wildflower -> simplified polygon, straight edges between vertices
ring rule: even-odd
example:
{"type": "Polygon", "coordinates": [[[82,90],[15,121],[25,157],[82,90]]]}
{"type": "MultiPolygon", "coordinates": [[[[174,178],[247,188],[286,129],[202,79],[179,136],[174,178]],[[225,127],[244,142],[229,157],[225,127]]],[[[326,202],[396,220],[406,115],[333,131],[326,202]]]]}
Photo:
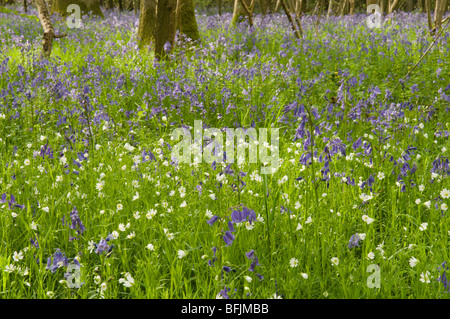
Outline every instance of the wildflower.
{"type": "Polygon", "coordinates": [[[361,195],[359,196],[361,200],[365,202],[368,201],[374,197],[371,195],[367,195],[369,194],[361,193],[363,194],[359,194],[361,195]]]}
{"type": "Polygon", "coordinates": [[[154,251],[154,247],[153,244],[149,243],[151,244],[149,244],[145,247],[151,251],[154,251]]]}
{"type": "Polygon", "coordinates": [[[371,251],[368,255],[368,259],[373,260],[375,256],[376,255],[372,252],[371,251]]]}
{"type": "Polygon", "coordinates": [[[254,250],[253,250],[249,251],[249,252],[245,254],[248,259],[253,259],[254,257],[254,250]]]}
{"type": "Polygon", "coordinates": [[[154,209],[150,209],[146,215],[147,219],[151,219],[156,215],[157,211],[154,209]]]}
{"type": "Polygon", "coordinates": [[[377,178],[381,180],[385,178],[385,173],[381,172],[379,172],[377,176],[377,178]]]}
{"type": "Polygon", "coordinates": [[[52,265],[52,260],[50,256],[47,260],[47,264],[46,269],[50,269],[53,274],[58,268],[63,267],[67,267],[68,265],[68,261],[67,257],[65,257],[57,248],[57,250],[53,256],[53,263],[52,265]]]}
{"type": "Polygon", "coordinates": [[[135,219],[140,219],[140,211],[139,213],[138,211],[134,213],[133,216],[135,219]]]}
{"type": "Polygon", "coordinates": [[[297,259],[293,257],[293,258],[290,259],[290,266],[293,268],[298,266],[298,261],[297,259]]]}
{"type": "Polygon", "coordinates": [[[103,296],[104,290],[105,292],[107,288],[107,284],[108,283],[104,282],[100,285],[100,292],[103,296]]]}
{"type": "Polygon", "coordinates": [[[25,159],[24,163],[26,166],[30,165],[30,160],[29,159],[25,159]]]}
{"type": "Polygon", "coordinates": [[[431,206],[431,201],[426,201],[428,202],[424,202],[424,205],[428,208],[432,207],[431,206]]]}
{"type": "Polygon", "coordinates": [[[184,258],[187,254],[188,253],[182,250],[178,250],[178,258],[180,259],[184,258]]]}
{"type": "Polygon", "coordinates": [[[252,280],[252,278],[248,276],[244,276],[244,279],[248,282],[250,283],[252,280]]]}
{"type": "Polygon", "coordinates": [[[450,290],[450,283],[448,279],[447,278],[446,272],[449,268],[446,266],[446,262],[444,261],[440,267],[438,267],[439,272],[440,271],[442,266],[443,273],[439,276],[439,277],[437,280],[442,283],[443,283],[445,291],[446,290],[450,290]]]}
{"type": "Polygon", "coordinates": [[[268,298],[271,299],[281,299],[283,298],[276,293],[275,293],[270,297],[268,298]]]}
{"type": "Polygon", "coordinates": [[[445,211],[449,208],[448,207],[446,203],[442,203],[444,204],[441,204],[440,208],[444,211],[445,211]]]}
{"type": "Polygon", "coordinates": [[[215,216],[213,216],[209,221],[208,219],[207,223],[212,226],[219,218],[216,214],[215,216]]]}
{"type": "Polygon", "coordinates": [[[124,230],[125,232],[126,228],[124,224],[122,223],[120,223],[118,227],[119,230],[123,232],[124,230]]]}
{"type": "Polygon", "coordinates": [[[132,239],[136,236],[135,233],[136,232],[131,232],[127,237],[127,239],[132,239]]]}
{"type": "Polygon", "coordinates": [[[255,256],[254,255],[253,260],[251,264],[249,269],[248,270],[252,272],[253,270],[254,272],[254,270],[257,265],[260,266],[258,259],[259,258],[255,256]]]}
{"type": "Polygon", "coordinates": [[[103,181],[99,182],[96,184],[96,188],[99,192],[100,191],[103,189],[105,182],[103,181]]]}
{"type": "Polygon", "coordinates": [[[429,275],[430,275],[429,271],[427,271],[424,273],[422,272],[420,276],[421,277],[420,280],[421,282],[426,283],[428,283],[426,284],[430,283],[429,275]]]}
{"type": "Polygon", "coordinates": [[[296,230],[297,231],[302,229],[303,228],[301,224],[302,223],[298,223],[296,230]]]}
{"type": "Polygon", "coordinates": [[[210,219],[214,216],[213,215],[212,212],[208,209],[206,209],[206,211],[205,216],[210,219]]]}
{"type": "Polygon", "coordinates": [[[250,223],[251,223],[256,220],[256,213],[252,210],[248,209],[247,207],[243,207],[242,210],[243,211],[238,210],[234,210],[231,214],[231,218],[233,223],[238,223],[242,222],[247,221],[250,223]]]}
{"type": "Polygon", "coordinates": [[[119,283],[121,283],[126,287],[130,287],[134,284],[134,280],[129,273],[126,273],[125,276],[125,278],[121,278],[119,279],[119,283]]]}
{"type": "Polygon", "coordinates": [[[441,197],[445,199],[449,198],[450,196],[450,191],[446,189],[443,189],[440,193],[441,197]]]}
{"type": "Polygon", "coordinates": [[[338,265],[339,263],[339,259],[337,257],[333,257],[332,259],[331,257],[331,261],[333,265],[338,265]]]}
{"type": "Polygon", "coordinates": [[[352,235],[349,242],[348,247],[349,248],[353,248],[357,246],[359,247],[359,242],[362,240],[357,233],[356,233],[352,235]]]}
{"type": "Polygon", "coordinates": [[[108,235],[106,239],[101,239],[99,243],[99,244],[92,243],[94,244],[92,245],[96,248],[95,252],[100,255],[101,254],[102,254],[105,252],[107,254],[111,252],[114,246],[114,245],[109,246],[107,243],[109,240],[114,239],[115,239],[111,233],[110,235],[108,235]]]}
{"type": "Polygon", "coordinates": [[[304,279],[308,279],[308,274],[304,273],[301,274],[301,275],[304,279]]]}
{"type": "Polygon", "coordinates": [[[429,224],[425,222],[424,224],[423,222],[419,228],[420,231],[423,231],[427,229],[427,225],[429,224]]]}
{"type": "Polygon", "coordinates": [[[164,232],[166,236],[169,241],[173,239],[174,237],[174,235],[167,230],[169,229],[164,228],[164,232]]]}
{"type": "Polygon", "coordinates": [[[216,299],[229,299],[228,293],[230,290],[231,289],[225,286],[224,289],[220,290],[219,294],[216,297],[216,299]]]}
{"type": "Polygon", "coordinates": [[[224,237],[223,235],[223,239],[227,245],[228,246],[230,246],[233,242],[233,241],[235,238],[230,231],[226,231],[224,237]]]}
{"type": "Polygon", "coordinates": [[[139,194],[137,191],[136,193],[133,197],[132,201],[134,201],[138,199],[139,199],[139,194]]]}
{"type": "Polygon", "coordinates": [[[305,222],[305,224],[307,224],[312,223],[312,219],[310,215],[305,222]]]}
{"type": "Polygon", "coordinates": [[[85,228],[78,214],[78,212],[75,206],[74,207],[71,213],[70,212],[70,216],[72,223],[73,224],[69,226],[69,228],[74,229],[79,228],[77,231],[78,234],[82,234],[85,230],[85,228]]]}
{"type": "Polygon", "coordinates": [[[416,266],[417,264],[418,262],[419,264],[419,260],[414,257],[411,257],[409,261],[409,263],[412,268],[416,266]]]}
{"type": "Polygon", "coordinates": [[[21,250],[18,254],[17,251],[14,251],[13,258],[15,262],[16,260],[16,262],[21,260],[22,258],[23,260],[23,254],[21,250]]]}
{"type": "Polygon", "coordinates": [[[370,224],[375,220],[366,215],[364,215],[362,217],[363,221],[364,221],[368,224],[370,224]]]}
{"type": "Polygon", "coordinates": [[[417,205],[420,205],[421,201],[420,199],[416,199],[415,202],[417,205]]]}
{"type": "Polygon", "coordinates": [[[116,206],[118,211],[119,211],[123,209],[123,205],[119,203],[120,204],[116,204],[118,205],[116,206]]]}

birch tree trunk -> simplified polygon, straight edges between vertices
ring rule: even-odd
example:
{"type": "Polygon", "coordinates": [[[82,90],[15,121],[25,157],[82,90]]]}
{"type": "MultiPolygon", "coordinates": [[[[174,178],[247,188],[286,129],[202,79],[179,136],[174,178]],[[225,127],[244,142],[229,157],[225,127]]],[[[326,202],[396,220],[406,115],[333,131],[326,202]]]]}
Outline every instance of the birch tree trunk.
{"type": "Polygon", "coordinates": [[[66,36],[65,34],[61,35],[55,35],[54,29],[51,23],[50,16],[47,9],[47,6],[44,0],[34,0],[37,8],[38,12],[39,19],[44,31],[42,45],[43,43],[43,51],[42,55],[47,58],[50,57],[52,49],[52,43],[54,38],[60,38],[66,36]]]}

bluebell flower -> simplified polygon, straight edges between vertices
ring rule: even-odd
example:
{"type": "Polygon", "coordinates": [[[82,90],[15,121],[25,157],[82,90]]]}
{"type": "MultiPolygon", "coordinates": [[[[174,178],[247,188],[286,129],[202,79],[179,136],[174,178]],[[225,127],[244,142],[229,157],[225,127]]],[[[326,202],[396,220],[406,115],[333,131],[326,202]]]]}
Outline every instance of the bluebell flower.
{"type": "Polygon", "coordinates": [[[253,250],[249,251],[249,252],[245,254],[248,259],[253,259],[254,255],[254,250],[253,250]]]}
{"type": "Polygon", "coordinates": [[[230,246],[233,242],[233,241],[235,238],[230,231],[226,231],[224,237],[223,235],[223,239],[227,245],[228,246],[230,246]]]}
{"type": "Polygon", "coordinates": [[[228,293],[230,290],[231,289],[225,286],[224,289],[220,290],[219,294],[225,299],[229,299],[228,293]]]}
{"type": "Polygon", "coordinates": [[[207,221],[208,224],[212,226],[219,218],[217,215],[214,215],[211,219],[207,221]]]}
{"type": "Polygon", "coordinates": [[[78,214],[78,212],[75,206],[74,207],[74,208],[70,214],[71,222],[72,220],[72,225],[69,226],[69,228],[74,229],[79,228],[77,231],[78,234],[82,234],[85,230],[85,228],[78,214]]]}
{"type": "Polygon", "coordinates": [[[238,210],[234,210],[231,214],[231,218],[233,223],[238,223],[243,222],[248,220],[251,223],[256,220],[256,213],[252,210],[248,209],[247,207],[243,207],[242,210],[243,211],[238,210]]]}
{"type": "Polygon", "coordinates": [[[111,252],[114,247],[114,245],[110,245],[110,247],[107,242],[111,240],[113,238],[113,234],[109,234],[106,239],[101,239],[99,243],[97,244],[93,244],[96,249],[95,252],[100,255],[101,254],[105,253],[107,254],[111,252]]]}
{"type": "Polygon", "coordinates": [[[359,247],[359,243],[361,240],[361,239],[357,233],[356,233],[352,235],[349,242],[348,247],[349,248],[353,248],[357,246],[359,247]]]}
{"type": "Polygon", "coordinates": [[[259,262],[258,261],[258,257],[255,256],[253,259],[253,260],[250,266],[249,271],[252,271],[250,272],[254,271],[256,266],[260,266],[259,262]]]}
{"type": "Polygon", "coordinates": [[[53,262],[52,264],[52,259],[50,256],[47,261],[47,265],[46,269],[52,270],[51,271],[52,273],[57,272],[55,271],[61,267],[67,267],[68,265],[68,260],[63,253],[62,254],[58,248],[57,250],[53,256],[53,262]]]}

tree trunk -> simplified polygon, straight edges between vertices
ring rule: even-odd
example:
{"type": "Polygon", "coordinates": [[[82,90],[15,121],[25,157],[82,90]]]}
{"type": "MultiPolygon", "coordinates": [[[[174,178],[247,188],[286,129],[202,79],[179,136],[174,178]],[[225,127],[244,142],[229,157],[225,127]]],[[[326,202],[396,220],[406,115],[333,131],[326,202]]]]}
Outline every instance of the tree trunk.
{"type": "Polygon", "coordinates": [[[47,58],[50,57],[52,49],[52,43],[54,38],[60,38],[66,35],[55,35],[53,26],[52,26],[49,13],[48,14],[47,6],[44,0],[35,0],[35,2],[38,12],[39,19],[44,31],[42,45],[43,43],[43,51],[42,56],[47,58]]]}
{"type": "Polygon", "coordinates": [[[447,0],[438,0],[436,1],[435,14],[434,21],[435,25],[435,29],[440,29],[442,25],[442,22],[443,16],[447,7],[447,0]]]}
{"type": "MultiPolygon", "coordinates": [[[[235,0],[234,4],[234,8],[233,13],[231,24],[234,25],[238,22],[239,22],[240,18],[247,15],[245,10],[241,3],[241,0],[235,0]]],[[[243,0],[247,6],[252,12],[253,10],[252,2],[253,4],[254,2],[252,1],[251,3],[250,0],[243,0]]]]}
{"type": "Polygon", "coordinates": [[[67,7],[72,4],[79,5],[82,12],[82,14],[86,14],[90,12],[94,15],[104,18],[103,12],[101,10],[99,0],[53,0],[52,3],[50,14],[57,13],[62,16],[65,17],[69,15],[69,12],[67,12],[67,7]]]}
{"type": "Polygon", "coordinates": [[[329,18],[332,12],[333,6],[333,0],[329,0],[328,8],[327,13],[327,19],[329,18]]]}
{"type": "Polygon", "coordinates": [[[175,13],[177,1],[175,0],[158,0],[157,9],[156,19],[155,40],[155,58],[159,60],[164,59],[173,47],[176,29],[176,18],[175,13]]]}
{"type": "Polygon", "coordinates": [[[193,41],[198,41],[200,38],[197,22],[196,21],[194,4],[193,0],[182,0],[180,1],[181,27],[177,25],[177,29],[188,38],[189,38],[193,41]]]}
{"type": "Polygon", "coordinates": [[[390,0],[389,9],[388,13],[390,14],[397,10],[403,5],[404,1],[405,0],[390,0]]]}
{"type": "Polygon", "coordinates": [[[349,14],[352,15],[354,14],[355,10],[355,0],[349,0],[349,14]]]}
{"type": "Polygon", "coordinates": [[[410,0],[406,1],[404,9],[405,9],[405,12],[412,12],[414,8],[413,0],[410,0]]]}
{"type": "Polygon", "coordinates": [[[261,13],[264,15],[267,14],[276,12],[276,8],[277,2],[276,0],[259,0],[261,13]]]}
{"type": "Polygon", "coordinates": [[[153,41],[155,37],[156,19],[156,12],[157,4],[156,0],[141,0],[139,22],[138,33],[137,37],[139,42],[139,47],[143,48],[144,46],[148,46],[153,41]]]}

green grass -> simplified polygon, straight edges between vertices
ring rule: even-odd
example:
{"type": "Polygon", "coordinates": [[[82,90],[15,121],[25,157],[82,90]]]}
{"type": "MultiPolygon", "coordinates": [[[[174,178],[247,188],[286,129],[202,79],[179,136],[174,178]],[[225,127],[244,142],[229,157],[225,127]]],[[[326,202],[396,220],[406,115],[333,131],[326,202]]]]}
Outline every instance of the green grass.
{"type": "MultiPolygon", "coordinates": [[[[449,225],[448,212],[434,207],[434,203],[449,203],[448,197],[435,201],[443,189],[450,189],[448,175],[439,176],[430,184],[432,163],[439,156],[449,157],[449,137],[434,137],[437,128],[448,132],[448,104],[437,91],[448,85],[449,72],[447,39],[438,45],[404,86],[394,93],[393,103],[411,102],[412,108],[403,107],[404,115],[390,121],[383,136],[390,136],[386,141],[378,140],[372,131],[380,127],[367,120],[372,116],[380,116],[380,103],[384,96],[419,58],[432,40],[425,35],[424,21],[412,23],[403,16],[382,30],[370,30],[358,19],[324,21],[316,37],[313,25],[306,23],[303,43],[297,43],[285,33],[286,23],[280,15],[251,33],[242,25],[238,32],[228,28],[228,22],[208,28],[208,16],[198,16],[202,37],[202,47],[176,47],[174,61],[154,66],[151,53],[136,50],[132,28],[133,16],[126,14],[120,24],[109,15],[104,22],[87,20],[84,30],[64,30],[64,24],[56,25],[70,36],[56,41],[50,63],[44,66],[32,56],[38,53],[40,26],[36,24],[27,39],[32,45],[23,53],[18,46],[3,46],[0,52],[0,62],[9,57],[8,71],[0,74],[0,92],[11,84],[19,91],[0,100],[0,111],[6,118],[0,120],[0,194],[11,194],[26,208],[10,210],[8,204],[0,204],[0,276],[1,298],[100,298],[100,284],[105,283],[104,298],[214,298],[226,285],[232,298],[269,298],[275,294],[290,298],[447,298],[437,267],[448,260],[449,225]],[[283,161],[275,174],[252,178],[252,173],[260,169],[262,164],[231,165],[235,175],[226,175],[220,187],[217,176],[224,168],[219,163],[214,171],[210,163],[171,165],[170,150],[161,140],[175,146],[169,134],[182,123],[193,127],[195,119],[213,127],[249,127],[254,120],[256,128],[278,127],[280,131],[279,154],[283,161]],[[332,129],[315,138],[314,150],[321,154],[328,142],[325,138],[339,137],[347,146],[347,156],[333,155],[329,183],[320,181],[323,164],[316,159],[313,167],[298,164],[304,152],[304,140],[293,141],[298,122],[291,112],[284,114],[284,108],[294,102],[323,111],[320,119],[313,119],[314,126],[322,123],[332,125],[332,129]],[[65,269],[61,267],[54,273],[46,269],[46,261],[58,248],[72,261],[76,256],[81,264],[81,289],[71,289],[63,282],[65,269]],[[228,247],[222,239],[232,208],[241,204],[253,210],[259,218],[252,230],[237,224],[234,243],[228,247]],[[402,192],[396,182],[401,169],[383,156],[385,150],[397,160],[409,146],[417,147],[409,163],[418,167],[412,177],[416,185],[402,192]],[[363,206],[360,195],[371,191],[347,185],[335,173],[353,177],[356,183],[375,177],[371,199],[363,206]],[[338,96],[341,84],[345,91],[342,107],[344,115],[337,127],[335,114],[326,110],[332,97],[338,96]],[[115,231],[120,235],[108,243],[115,246],[109,256],[96,254],[91,246],[115,231]],[[351,146],[360,137],[373,144],[372,165],[368,165],[369,157],[357,156],[351,146]],[[374,85],[382,91],[355,121],[351,119],[352,110],[359,101],[369,99],[374,85]],[[86,230],[80,237],[66,224],[75,205],[86,230]],[[83,92],[84,86],[89,86],[89,98],[95,110],[87,112],[91,126],[83,122],[86,112],[76,95],[83,92]],[[369,288],[367,283],[371,263],[380,266],[380,288],[369,288]],[[93,118],[102,106],[114,122],[93,124],[93,118]],[[134,165],[144,149],[152,150],[158,160],[134,165]],[[59,100],[54,88],[60,82],[76,94],[59,100]],[[47,143],[53,149],[54,159],[32,155],[47,143]],[[348,249],[349,238],[355,233],[366,234],[359,247],[348,249]],[[78,151],[89,154],[81,170],[71,163],[78,151]],[[63,125],[56,124],[64,108],[78,110],[63,125]],[[253,249],[260,264],[253,273],[248,270],[252,261],[244,255],[253,249]],[[206,210],[223,219],[211,226],[207,224],[206,210]],[[12,102],[17,102],[21,117],[10,121],[12,102]],[[155,106],[166,110],[166,121],[159,112],[151,118],[146,116],[155,106]],[[118,280],[126,277],[126,272],[135,280],[130,288],[118,280]],[[43,74],[49,78],[33,87],[30,82],[43,74]],[[430,283],[420,282],[420,275],[429,271],[430,283]],[[215,266],[207,265],[213,257],[212,247],[217,247],[215,266]],[[172,93],[178,85],[192,95],[172,93]],[[430,106],[434,116],[429,116],[419,105],[430,106]],[[23,259],[13,261],[14,252],[23,252],[23,259]],[[61,151],[67,159],[67,169],[59,160],[61,151]],[[158,212],[150,220],[145,216],[152,208],[158,212]],[[420,260],[414,268],[409,265],[411,256],[420,260]],[[238,192],[230,185],[246,182],[238,192]],[[38,238],[39,248],[30,245],[31,238],[38,238]],[[406,39],[414,43],[410,50],[401,41],[406,39]],[[375,220],[369,224],[363,221],[363,214],[375,220]],[[184,258],[177,258],[179,249],[188,253],[184,258]],[[418,84],[419,92],[411,93],[412,84],[418,84]],[[240,170],[248,174],[238,180],[236,175],[240,170]],[[299,260],[296,267],[289,266],[292,258],[299,260]],[[228,273],[222,272],[223,265],[235,270],[228,273]],[[135,147],[131,152],[124,147],[127,142],[135,147]],[[422,223],[428,223],[426,231],[418,230],[422,223]],[[415,135],[413,126],[424,124],[415,135]],[[348,85],[354,76],[359,85],[348,85]],[[438,67],[442,69],[440,79],[435,75],[438,67]],[[105,181],[102,190],[97,189],[99,181],[105,181]],[[334,256],[340,260],[337,266],[331,262],[334,256]],[[377,177],[380,171],[386,175],[382,180],[377,177]],[[76,141],[66,141],[74,133],[76,141]],[[86,147],[82,138],[92,141],[86,147]],[[11,264],[16,270],[4,271],[11,264]],[[174,233],[170,241],[165,232],[174,233]],[[255,273],[265,276],[261,282],[255,273]],[[27,89],[34,96],[26,98],[27,89]],[[120,225],[130,226],[121,232],[120,225]],[[431,200],[430,209],[423,204],[431,200]],[[132,200],[137,191],[140,199],[132,200]],[[196,188],[201,182],[202,194],[196,188]]],[[[12,23],[12,31],[2,33],[1,39],[11,44],[20,27],[7,15],[0,18],[12,23]]]]}

